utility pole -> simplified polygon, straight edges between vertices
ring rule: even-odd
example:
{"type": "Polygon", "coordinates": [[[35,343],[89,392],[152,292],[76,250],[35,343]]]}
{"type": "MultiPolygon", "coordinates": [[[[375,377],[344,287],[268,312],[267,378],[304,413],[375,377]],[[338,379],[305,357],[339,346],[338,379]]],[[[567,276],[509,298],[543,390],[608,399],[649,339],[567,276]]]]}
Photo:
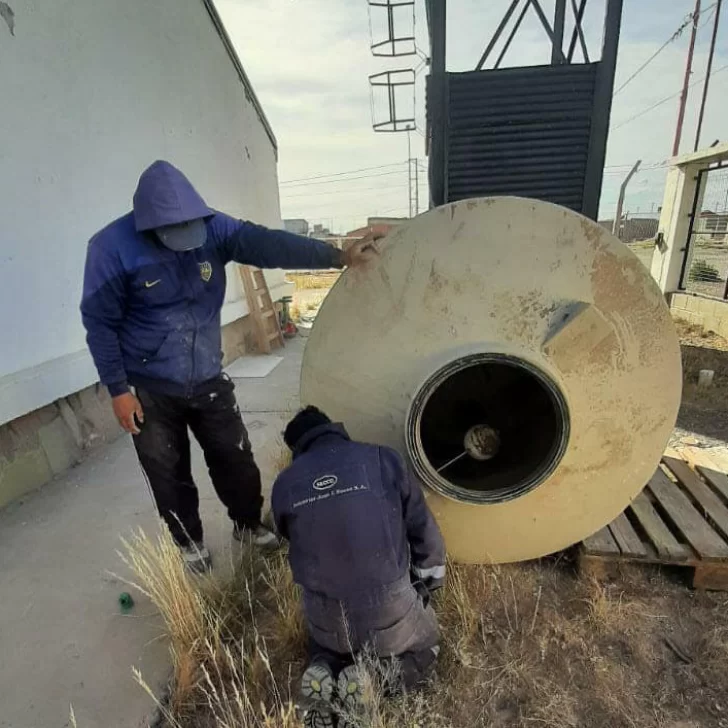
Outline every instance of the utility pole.
{"type": "Polygon", "coordinates": [[[692,19],[693,21],[690,41],[688,50],[684,80],[683,87],[680,98],[678,118],[672,152],[672,156],[676,156],[679,152],[680,143],[687,101],[696,37],[700,12],[701,0],[696,0],[695,8],[692,19]]]}
{"type": "Polygon", "coordinates": [[[413,195],[413,181],[412,168],[411,145],[411,132],[408,128],[407,133],[408,159],[407,158],[408,168],[408,185],[409,207],[409,218],[413,217],[414,202],[413,195]]]}
{"type": "Polygon", "coordinates": [[[707,99],[710,77],[712,70],[712,66],[718,31],[722,0],[717,0],[716,5],[715,16],[707,67],[707,72],[703,88],[703,92],[698,120],[694,147],[694,151],[698,150],[707,99]]]}
{"type": "Polygon", "coordinates": [[[612,234],[621,239],[620,231],[622,212],[626,189],[631,179],[637,171],[642,161],[638,159],[624,180],[621,186],[614,219],[613,223],[612,234]]]}
{"type": "Polygon", "coordinates": [[[409,217],[411,218],[419,214],[419,181],[418,158],[413,158],[411,150],[411,128],[407,128],[408,154],[408,170],[409,210],[409,217]]]}

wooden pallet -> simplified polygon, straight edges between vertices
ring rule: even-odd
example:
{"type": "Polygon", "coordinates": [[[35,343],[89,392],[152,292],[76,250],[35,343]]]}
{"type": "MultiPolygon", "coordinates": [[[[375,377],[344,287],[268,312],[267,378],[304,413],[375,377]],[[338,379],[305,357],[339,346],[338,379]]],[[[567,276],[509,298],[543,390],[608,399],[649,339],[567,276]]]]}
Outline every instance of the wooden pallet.
{"type": "Polygon", "coordinates": [[[624,563],[638,563],[677,566],[692,569],[692,586],[702,589],[728,590],[728,477],[723,473],[693,461],[694,468],[682,458],[666,456],[648,484],[627,509],[605,528],[582,542],[579,559],[581,572],[603,579],[624,563]]]}

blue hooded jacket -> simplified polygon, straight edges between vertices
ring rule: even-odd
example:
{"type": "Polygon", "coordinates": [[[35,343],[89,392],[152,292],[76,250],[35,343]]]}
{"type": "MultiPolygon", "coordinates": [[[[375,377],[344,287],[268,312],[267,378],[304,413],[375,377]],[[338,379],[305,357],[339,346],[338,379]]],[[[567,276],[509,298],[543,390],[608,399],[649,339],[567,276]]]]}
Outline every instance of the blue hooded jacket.
{"type": "Polygon", "coordinates": [[[292,465],[280,474],[273,486],[272,510],[279,533],[290,542],[289,559],[295,581],[308,592],[349,603],[383,594],[410,574],[434,589],[442,584],[445,574],[445,549],[439,529],[425,502],[421,488],[411,479],[399,454],[390,448],[351,441],[342,425],[326,424],[311,429],[297,444],[292,465]]]}
{"type": "Polygon", "coordinates": [[[184,175],[167,161],[156,161],[141,175],[133,202],[133,211],[113,222],[90,239],[87,255],[81,309],[89,347],[101,380],[114,397],[127,391],[130,384],[173,396],[193,396],[207,382],[221,375],[221,313],[226,287],[225,265],[231,261],[263,268],[306,269],[327,269],[341,266],[341,251],[319,241],[239,220],[209,208],[184,175]],[[177,253],[164,247],[152,232],[155,228],[201,218],[206,219],[207,241],[201,248],[177,253]]]}

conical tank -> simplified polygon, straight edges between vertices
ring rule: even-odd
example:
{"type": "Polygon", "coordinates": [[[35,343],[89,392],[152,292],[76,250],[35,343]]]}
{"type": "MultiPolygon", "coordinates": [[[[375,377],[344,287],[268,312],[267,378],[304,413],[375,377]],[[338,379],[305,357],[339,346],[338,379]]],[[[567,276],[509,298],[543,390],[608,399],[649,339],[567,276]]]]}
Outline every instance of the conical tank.
{"type": "Polygon", "coordinates": [[[346,425],[354,438],[395,448],[407,459],[413,474],[424,486],[428,502],[442,529],[450,556],[461,563],[509,562],[540,557],[574,544],[610,522],[626,507],[654,473],[675,422],[682,388],[679,346],[668,307],[650,275],[628,248],[596,223],[566,208],[528,199],[501,197],[460,201],[430,211],[397,228],[382,242],[381,259],[370,271],[346,271],[324,301],[306,347],[301,382],[302,402],[315,405],[346,425]]]}

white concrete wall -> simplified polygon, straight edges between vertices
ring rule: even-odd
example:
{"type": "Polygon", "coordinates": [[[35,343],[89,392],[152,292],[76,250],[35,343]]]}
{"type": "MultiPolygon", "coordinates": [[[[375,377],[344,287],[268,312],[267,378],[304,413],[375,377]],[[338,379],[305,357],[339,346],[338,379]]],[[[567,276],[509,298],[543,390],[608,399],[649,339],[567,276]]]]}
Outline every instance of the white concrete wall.
{"type": "MultiPolygon", "coordinates": [[[[132,196],[140,171],[160,157],[180,166],[212,207],[274,227],[281,227],[275,149],[202,0],[8,0],[15,14],[14,36],[0,17],[0,309],[3,319],[0,352],[0,424],[92,384],[97,378],[87,347],[78,309],[87,240],[95,231],[130,209],[132,196]]],[[[247,313],[236,272],[231,270],[223,324],[247,313]]],[[[268,279],[275,295],[284,281],[279,272],[268,279]]]]}
{"type": "Polygon", "coordinates": [[[651,264],[651,272],[664,294],[680,291],[680,276],[688,244],[688,236],[693,208],[701,211],[707,176],[703,175],[698,189],[699,172],[708,168],[711,164],[728,160],[728,142],[672,158],[666,180],[661,214],[657,234],[662,236],[662,244],[655,247],[651,264]]]}

